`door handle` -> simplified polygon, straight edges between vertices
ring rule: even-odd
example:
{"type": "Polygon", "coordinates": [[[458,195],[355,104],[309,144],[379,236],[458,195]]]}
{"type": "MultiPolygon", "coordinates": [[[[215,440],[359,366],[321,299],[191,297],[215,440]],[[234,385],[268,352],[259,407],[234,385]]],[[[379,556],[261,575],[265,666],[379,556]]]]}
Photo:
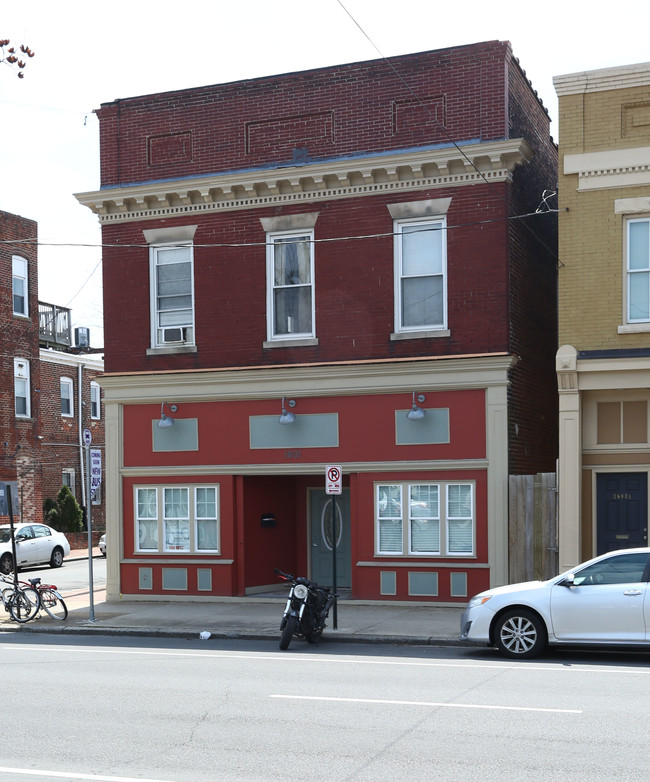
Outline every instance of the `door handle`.
{"type": "Polygon", "coordinates": [[[642,590],[638,590],[630,589],[631,590],[627,590],[622,593],[626,596],[639,596],[643,594],[642,590]]]}
{"type": "Polygon", "coordinates": [[[312,539],[312,546],[314,547],[318,547],[318,543],[316,541],[315,535],[312,539]]]}

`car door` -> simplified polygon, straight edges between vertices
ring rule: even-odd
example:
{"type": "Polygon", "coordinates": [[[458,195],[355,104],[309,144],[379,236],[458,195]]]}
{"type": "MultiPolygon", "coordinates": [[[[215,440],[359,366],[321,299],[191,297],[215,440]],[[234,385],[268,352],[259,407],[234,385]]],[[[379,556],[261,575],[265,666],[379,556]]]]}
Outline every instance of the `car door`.
{"type": "Polygon", "coordinates": [[[33,562],[38,563],[49,562],[53,547],[53,538],[49,528],[45,525],[35,523],[32,527],[34,537],[33,556],[33,562]]]}
{"type": "Polygon", "coordinates": [[[19,567],[31,564],[35,562],[35,543],[32,528],[32,526],[25,526],[15,531],[16,559],[19,567]]]}
{"type": "Polygon", "coordinates": [[[648,584],[648,552],[635,552],[631,553],[616,553],[575,571],[573,585],[567,586],[560,582],[553,586],[551,592],[551,617],[554,635],[559,641],[621,642],[640,642],[646,639],[645,601],[648,584]]]}

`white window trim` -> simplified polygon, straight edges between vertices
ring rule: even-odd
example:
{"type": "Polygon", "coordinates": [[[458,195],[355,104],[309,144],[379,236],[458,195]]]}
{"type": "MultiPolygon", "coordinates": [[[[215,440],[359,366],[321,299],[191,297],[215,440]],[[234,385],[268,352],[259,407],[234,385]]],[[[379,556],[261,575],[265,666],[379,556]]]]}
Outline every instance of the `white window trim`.
{"type": "Polygon", "coordinates": [[[101,389],[99,385],[96,381],[90,381],[90,400],[91,420],[101,420],[101,389]],[[95,414],[93,414],[93,410],[95,410],[95,414]],[[97,399],[94,399],[95,395],[97,399]]]}
{"type": "Polygon", "coordinates": [[[391,339],[402,339],[422,337],[449,336],[448,321],[447,285],[448,281],[447,258],[447,225],[446,216],[438,215],[394,220],[394,333],[391,339]],[[442,278],[442,322],[438,324],[419,325],[414,327],[402,326],[402,231],[403,227],[421,224],[425,231],[427,226],[431,226],[433,230],[441,230],[442,278]]]}
{"type": "Polygon", "coordinates": [[[61,416],[65,418],[71,418],[75,415],[74,392],[74,383],[72,379],[68,377],[60,377],[60,392],[61,412],[61,416]],[[70,408],[69,412],[63,412],[63,399],[65,398],[63,392],[66,387],[69,391],[69,396],[70,408]]]}
{"type": "Polygon", "coordinates": [[[192,242],[184,241],[150,245],[150,307],[151,329],[151,349],[155,351],[160,350],[167,352],[174,352],[180,349],[194,348],[196,331],[195,326],[194,261],[194,247],[192,242]],[[190,278],[191,314],[187,323],[180,326],[168,327],[168,329],[181,329],[181,339],[176,342],[165,342],[159,333],[164,330],[158,324],[159,312],[157,306],[157,285],[158,251],[176,248],[187,248],[189,252],[190,278]]]}
{"type": "Polygon", "coordinates": [[[12,257],[12,306],[13,314],[24,317],[29,317],[29,266],[28,261],[24,257],[16,255],[12,257]],[[14,310],[14,282],[17,278],[24,281],[24,306],[22,311],[14,310]],[[18,271],[17,266],[24,266],[18,271]]]}
{"type": "Polygon", "coordinates": [[[31,393],[30,364],[29,360],[19,357],[14,357],[14,409],[15,417],[23,419],[31,418],[31,393]],[[24,380],[26,385],[26,413],[18,413],[16,410],[16,403],[17,399],[15,391],[16,379],[24,380]]]}
{"type": "Polygon", "coordinates": [[[76,497],[76,472],[74,468],[63,468],[62,471],[62,486],[65,485],[69,487],[72,494],[76,497]],[[69,483],[64,483],[63,476],[69,476],[69,483]]]}
{"type": "Polygon", "coordinates": [[[267,341],[264,345],[284,345],[288,347],[298,344],[315,344],[316,334],[315,311],[316,288],[315,284],[314,239],[314,232],[311,228],[274,232],[268,232],[266,236],[267,286],[267,341]],[[282,239],[292,238],[301,239],[306,238],[309,243],[310,266],[311,308],[311,332],[297,332],[280,335],[274,334],[274,281],[275,241],[282,239]]]}
{"type": "Polygon", "coordinates": [[[630,286],[631,272],[629,266],[629,247],[630,225],[637,223],[647,223],[650,232],[650,217],[646,216],[640,217],[629,218],[625,220],[623,235],[624,239],[623,258],[623,323],[618,329],[618,333],[644,333],[650,331],[650,317],[641,319],[631,319],[629,311],[630,301],[630,286]]]}
{"type": "Polygon", "coordinates": [[[412,481],[376,482],[374,488],[375,546],[375,556],[379,557],[437,559],[457,559],[474,558],[476,554],[476,531],[477,527],[476,512],[476,482],[471,480],[461,481],[423,481],[418,482],[412,481]],[[379,488],[385,486],[401,486],[402,508],[406,502],[410,502],[410,487],[415,485],[437,485],[439,489],[438,494],[439,516],[439,534],[440,552],[412,552],[411,547],[411,534],[410,513],[402,514],[402,546],[401,551],[381,551],[379,547],[380,535],[380,520],[378,511],[379,495],[379,488]],[[471,500],[472,546],[471,552],[449,552],[449,522],[454,520],[448,514],[448,487],[458,485],[471,486],[471,500]]]}
{"type": "MultiPolygon", "coordinates": [[[[134,486],[134,510],[133,515],[135,552],[145,554],[164,554],[169,556],[206,555],[220,555],[221,548],[220,488],[218,484],[146,484],[134,486]],[[181,549],[171,549],[166,547],[165,534],[164,489],[185,489],[189,492],[188,505],[188,519],[182,519],[188,521],[190,537],[189,542],[189,548],[181,549]],[[197,489],[208,488],[215,490],[217,537],[217,548],[213,549],[198,548],[198,525],[200,521],[210,521],[211,519],[198,517],[197,504],[197,489]],[[158,544],[158,549],[139,548],[138,490],[156,490],[156,513],[158,544]]],[[[143,519],[149,521],[153,519],[143,519]]]]}

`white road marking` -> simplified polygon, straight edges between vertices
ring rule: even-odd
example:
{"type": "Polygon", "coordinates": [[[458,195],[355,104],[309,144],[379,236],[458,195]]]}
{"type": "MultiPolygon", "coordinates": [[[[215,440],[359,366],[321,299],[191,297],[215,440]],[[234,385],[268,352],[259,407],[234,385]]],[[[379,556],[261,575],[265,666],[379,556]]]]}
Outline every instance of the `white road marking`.
{"type": "Polygon", "coordinates": [[[335,702],[389,705],[395,705],[439,707],[467,709],[494,710],[567,714],[582,714],[583,710],[527,707],[481,704],[468,704],[444,702],[431,702],[396,700],[374,699],[314,696],[271,694],[269,698],[282,699],[335,702]]]}
{"type": "Polygon", "coordinates": [[[61,778],[69,780],[92,780],[92,782],[169,782],[169,780],[161,780],[145,779],[141,777],[136,778],[132,777],[110,776],[70,772],[62,772],[49,770],[24,769],[5,767],[0,767],[0,773],[5,773],[17,775],[45,776],[52,778],[61,778]]]}

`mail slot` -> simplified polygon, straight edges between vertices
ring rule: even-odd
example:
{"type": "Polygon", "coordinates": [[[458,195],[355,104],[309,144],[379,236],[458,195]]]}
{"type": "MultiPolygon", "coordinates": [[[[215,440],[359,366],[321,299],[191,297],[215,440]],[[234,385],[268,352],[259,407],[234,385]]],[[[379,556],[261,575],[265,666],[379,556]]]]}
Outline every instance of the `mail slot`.
{"type": "Polygon", "coordinates": [[[629,540],[629,534],[617,534],[616,537],[617,540],[629,540]]]}

